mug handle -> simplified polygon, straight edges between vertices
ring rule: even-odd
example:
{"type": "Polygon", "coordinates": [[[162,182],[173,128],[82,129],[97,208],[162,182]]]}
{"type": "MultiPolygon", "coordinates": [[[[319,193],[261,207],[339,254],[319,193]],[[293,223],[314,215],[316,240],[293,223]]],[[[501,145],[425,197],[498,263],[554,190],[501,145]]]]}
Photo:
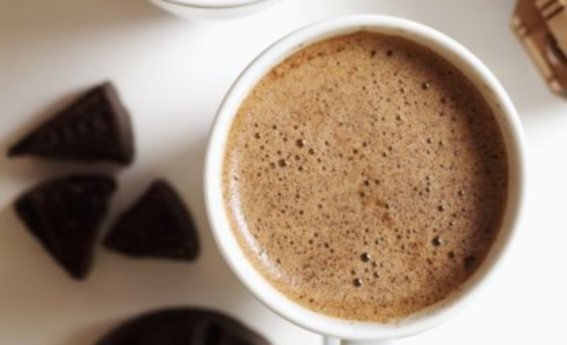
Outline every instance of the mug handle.
{"type": "Polygon", "coordinates": [[[393,344],[393,340],[384,340],[362,341],[354,341],[342,340],[334,338],[325,337],[324,340],[323,344],[326,345],[389,345],[393,344]]]}

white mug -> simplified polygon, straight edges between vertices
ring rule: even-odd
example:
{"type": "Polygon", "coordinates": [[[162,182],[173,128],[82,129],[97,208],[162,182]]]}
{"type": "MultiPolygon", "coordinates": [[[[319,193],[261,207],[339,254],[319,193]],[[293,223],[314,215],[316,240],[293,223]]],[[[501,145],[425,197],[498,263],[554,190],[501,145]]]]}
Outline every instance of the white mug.
{"type": "Polygon", "coordinates": [[[393,17],[369,15],[353,15],[320,22],[297,31],[285,37],[267,49],[248,66],[230,89],[222,103],[211,131],[205,166],[205,199],[208,216],[214,237],[225,260],[244,285],[262,302],[276,313],[299,326],[328,337],[327,344],[382,344],[391,340],[419,333],[439,324],[453,315],[472,299],[480,288],[492,274],[502,255],[509,244],[520,217],[525,186],[525,162],[523,136],[517,113],[509,97],[501,85],[483,63],[459,43],[445,35],[429,27],[407,20],[393,17]],[[307,309],[285,296],[269,283],[254,267],[244,254],[230,226],[223,198],[222,177],[225,145],[232,122],[243,100],[262,77],[283,60],[307,45],[335,36],[354,32],[364,30],[399,36],[428,47],[455,65],[476,85],[493,110],[505,141],[509,170],[509,187],[507,205],[499,234],[488,255],[474,274],[466,281],[462,287],[440,302],[417,313],[393,323],[360,322],[335,318],[307,309]]]}

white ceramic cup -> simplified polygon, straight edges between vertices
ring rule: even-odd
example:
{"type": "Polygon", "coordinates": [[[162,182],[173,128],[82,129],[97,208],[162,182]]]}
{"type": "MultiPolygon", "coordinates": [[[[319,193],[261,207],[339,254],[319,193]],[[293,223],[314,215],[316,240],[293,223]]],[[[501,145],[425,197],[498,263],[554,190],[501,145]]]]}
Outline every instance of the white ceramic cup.
{"type": "Polygon", "coordinates": [[[184,19],[193,19],[200,18],[215,19],[230,18],[253,13],[279,0],[149,0],[154,4],[163,9],[184,19]]]}
{"type": "Polygon", "coordinates": [[[468,50],[451,38],[431,28],[408,20],[392,17],[368,15],[355,15],[333,19],[308,26],[285,37],[267,49],[248,66],[229,91],[221,105],[211,132],[205,167],[205,198],[209,221],[220,251],[231,268],[244,285],[262,302],[276,313],[299,326],[328,337],[327,343],[360,344],[381,344],[390,340],[423,332],[447,319],[471,300],[491,276],[503,253],[509,244],[520,217],[525,184],[524,150],[522,131],[517,113],[507,93],[486,66],[468,50]],[[228,220],[222,192],[222,179],[224,150],[231,124],[242,102],[258,81],[276,65],[305,46],[335,36],[354,32],[364,30],[403,37],[428,47],[458,67],[477,87],[493,109],[505,141],[509,168],[509,192],[505,214],[500,232],[488,255],[477,270],[461,288],[442,301],[413,315],[393,323],[360,322],[340,319],[321,314],[301,306],[278,291],[258,272],[244,254],[235,237],[228,220]]]}

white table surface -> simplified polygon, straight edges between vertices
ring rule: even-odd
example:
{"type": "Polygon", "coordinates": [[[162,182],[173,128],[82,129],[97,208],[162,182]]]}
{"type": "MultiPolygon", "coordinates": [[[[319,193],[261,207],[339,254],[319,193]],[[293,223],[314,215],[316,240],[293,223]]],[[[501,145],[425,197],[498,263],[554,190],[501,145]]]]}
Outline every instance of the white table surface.
{"type": "Polygon", "coordinates": [[[222,261],[208,232],[201,192],[203,157],[209,128],[216,109],[228,87],[247,63],[278,37],[315,20],[351,13],[392,14],[414,19],[444,31],[471,49],[495,72],[516,103],[527,135],[530,185],[524,221],[504,265],[494,281],[483,290],[479,299],[456,318],[422,335],[399,341],[400,345],[487,344],[566,344],[564,332],[567,303],[567,280],[565,276],[567,226],[567,101],[551,95],[507,26],[514,0],[286,0],[257,15],[224,22],[190,22],[177,19],[140,0],[1,0],[0,5],[0,215],[0,345],[89,345],[119,322],[142,311],[169,305],[196,305],[217,308],[236,316],[270,338],[277,345],[321,344],[321,337],[297,328],[269,312],[244,290],[222,261]],[[16,219],[9,205],[21,191],[42,178],[81,168],[23,160],[9,161],[3,156],[7,146],[25,130],[77,93],[106,79],[114,80],[134,118],[138,155],[134,167],[119,172],[121,188],[113,203],[114,211],[126,206],[156,176],[166,177],[176,185],[197,219],[204,249],[197,264],[129,260],[103,250],[97,251],[96,264],[87,282],[77,283],[67,278],[16,219]]]}

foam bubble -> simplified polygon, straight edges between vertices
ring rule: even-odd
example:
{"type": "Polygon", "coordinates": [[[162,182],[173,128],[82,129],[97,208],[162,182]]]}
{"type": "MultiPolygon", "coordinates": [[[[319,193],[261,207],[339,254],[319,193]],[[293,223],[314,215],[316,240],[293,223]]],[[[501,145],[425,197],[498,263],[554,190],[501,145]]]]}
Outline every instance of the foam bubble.
{"type": "Polygon", "coordinates": [[[442,242],[439,236],[437,236],[433,238],[431,242],[433,246],[437,247],[441,245],[442,243],[442,242]]]}
{"type": "Polygon", "coordinates": [[[370,261],[371,259],[371,258],[370,254],[369,254],[365,252],[366,253],[362,253],[360,257],[362,262],[366,262],[365,263],[370,261]]]}

